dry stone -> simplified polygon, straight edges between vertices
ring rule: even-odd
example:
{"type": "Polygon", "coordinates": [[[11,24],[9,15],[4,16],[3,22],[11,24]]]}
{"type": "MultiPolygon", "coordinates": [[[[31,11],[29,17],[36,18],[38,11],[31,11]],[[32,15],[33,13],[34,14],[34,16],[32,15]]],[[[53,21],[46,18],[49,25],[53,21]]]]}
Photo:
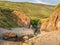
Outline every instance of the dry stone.
{"type": "Polygon", "coordinates": [[[18,19],[14,21],[16,21],[18,25],[25,27],[29,27],[30,25],[30,17],[27,15],[19,11],[15,10],[11,13],[13,13],[19,18],[15,18],[18,19]]]}
{"type": "Polygon", "coordinates": [[[43,22],[42,22],[40,30],[49,31],[60,30],[60,7],[55,10],[54,11],[51,16],[50,18],[43,22]]]}
{"type": "Polygon", "coordinates": [[[11,32],[6,32],[2,34],[5,36],[10,37],[16,37],[15,33],[11,32]]]}

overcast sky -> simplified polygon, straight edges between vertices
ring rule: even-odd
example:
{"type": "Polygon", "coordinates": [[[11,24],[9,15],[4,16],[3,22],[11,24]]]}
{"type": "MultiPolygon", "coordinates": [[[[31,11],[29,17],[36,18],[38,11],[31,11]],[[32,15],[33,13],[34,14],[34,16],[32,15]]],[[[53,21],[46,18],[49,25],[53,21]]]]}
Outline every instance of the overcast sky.
{"type": "Polygon", "coordinates": [[[60,0],[10,0],[8,1],[20,2],[27,2],[38,3],[50,4],[54,5],[60,3],[60,0]]]}

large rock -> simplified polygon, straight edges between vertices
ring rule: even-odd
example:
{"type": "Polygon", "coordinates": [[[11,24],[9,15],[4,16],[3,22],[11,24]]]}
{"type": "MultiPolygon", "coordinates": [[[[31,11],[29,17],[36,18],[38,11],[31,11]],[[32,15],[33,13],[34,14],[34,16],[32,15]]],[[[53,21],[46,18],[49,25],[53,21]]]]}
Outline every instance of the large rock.
{"type": "Polygon", "coordinates": [[[16,20],[17,19],[16,21],[19,26],[25,27],[29,27],[30,25],[30,17],[27,15],[19,11],[15,10],[11,13],[13,13],[17,16],[16,20]]]}
{"type": "Polygon", "coordinates": [[[12,32],[5,32],[4,31],[3,36],[10,37],[16,37],[16,34],[12,32]]]}
{"type": "Polygon", "coordinates": [[[4,32],[3,35],[2,39],[6,40],[15,41],[16,41],[17,35],[13,32],[4,32]]]}
{"type": "Polygon", "coordinates": [[[55,10],[54,11],[50,18],[43,22],[42,22],[40,30],[49,31],[60,30],[60,7],[59,7],[55,10]]]}

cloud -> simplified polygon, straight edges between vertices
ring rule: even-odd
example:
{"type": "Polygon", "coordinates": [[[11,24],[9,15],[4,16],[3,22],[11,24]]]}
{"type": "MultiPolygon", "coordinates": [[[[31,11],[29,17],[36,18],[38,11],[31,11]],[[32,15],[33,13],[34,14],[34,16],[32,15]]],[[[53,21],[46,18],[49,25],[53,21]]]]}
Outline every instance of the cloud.
{"type": "Polygon", "coordinates": [[[35,3],[39,3],[48,4],[44,2],[43,2],[40,0],[9,0],[7,1],[12,1],[17,2],[15,1],[20,2],[30,2],[35,3]]]}
{"type": "Polygon", "coordinates": [[[60,0],[28,0],[29,2],[38,3],[49,4],[54,5],[60,3],[60,0]]]}
{"type": "Polygon", "coordinates": [[[60,3],[60,0],[39,0],[41,1],[49,4],[53,4],[52,5],[60,3]]]}
{"type": "Polygon", "coordinates": [[[1,1],[9,1],[7,0],[0,0],[1,1]]]}
{"type": "Polygon", "coordinates": [[[44,2],[40,0],[35,0],[34,3],[38,3],[49,4],[46,2],[44,2]]]}
{"type": "Polygon", "coordinates": [[[38,3],[49,4],[53,5],[59,3],[60,3],[60,0],[10,0],[8,1],[20,2],[27,2],[38,3]]]}

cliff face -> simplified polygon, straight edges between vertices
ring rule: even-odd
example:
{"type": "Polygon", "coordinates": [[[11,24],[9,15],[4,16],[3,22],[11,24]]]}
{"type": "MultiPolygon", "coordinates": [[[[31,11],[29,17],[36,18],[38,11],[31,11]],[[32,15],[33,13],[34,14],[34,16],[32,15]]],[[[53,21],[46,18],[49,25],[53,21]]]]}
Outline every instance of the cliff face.
{"type": "Polygon", "coordinates": [[[30,23],[30,17],[27,15],[16,10],[15,10],[11,13],[14,13],[18,18],[17,17],[17,22],[16,23],[21,26],[24,27],[29,27],[30,23]]]}
{"type": "Polygon", "coordinates": [[[51,31],[56,30],[60,30],[60,7],[59,7],[55,9],[50,18],[42,23],[41,28],[40,30],[51,31]]]}

